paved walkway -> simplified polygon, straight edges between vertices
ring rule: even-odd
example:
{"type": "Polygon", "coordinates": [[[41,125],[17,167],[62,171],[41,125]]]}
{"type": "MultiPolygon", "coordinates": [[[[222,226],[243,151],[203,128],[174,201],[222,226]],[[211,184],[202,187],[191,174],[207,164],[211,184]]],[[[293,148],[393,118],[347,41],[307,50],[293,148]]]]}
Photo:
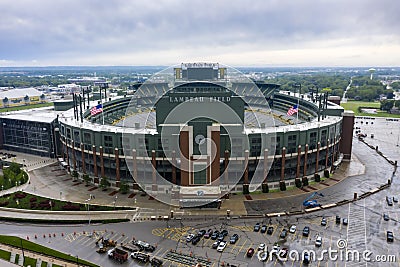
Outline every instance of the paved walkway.
{"type": "MultiPolygon", "coordinates": [[[[2,244],[0,244],[0,249],[6,251],[8,251],[15,255],[19,254],[19,259],[22,259],[22,255],[24,254],[25,255],[23,256],[31,258],[39,260],[38,261],[50,263],[51,264],[46,266],[51,266],[52,264],[56,264],[60,266],[68,267],[72,267],[72,266],[76,267],[78,265],[75,263],[73,263],[62,260],[56,258],[45,256],[41,254],[32,252],[25,249],[24,248],[24,253],[23,252],[22,254],[22,249],[17,248],[2,244]]],[[[3,260],[0,260],[0,266],[8,266],[20,266],[20,265],[7,262],[3,260]]],[[[80,264],[79,266],[84,266],[80,264]]]]}
{"type": "MultiPolygon", "coordinates": [[[[188,210],[184,210],[164,204],[152,199],[147,195],[142,195],[140,192],[130,193],[124,195],[111,188],[106,191],[102,191],[95,185],[85,186],[84,183],[73,181],[72,177],[54,160],[18,153],[14,153],[18,155],[13,161],[25,164],[29,170],[30,182],[17,188],[13,188],[1,193],[4,194],[19,190],[42,196],[74,202],[114,206],[125,206],[131,208],[138,208],[136,216],[133,212],[118,215],[113,212],[111,216],[118,218],[122,217],[131,219],[140,217],[161,216],[169,215],[171,209],[177,215],[204,215],[209,214],[209,210],[194,209],[188,210]]],[[[332,178],[328,179],[321,183],[316,183],[302,189],[297,188],[285,191],[272,192],[267,194],[258,193],[249,195],[251,199],[256,200],[276,199],[301,195],[326,188],[341,181],[348,176],[358,175],[365,172],[365,168],[360,162],[354,154],[350,162],[343,162],[332,178]]],[[[231,194],[230,199],[224,200],[220,210],[213,210],[213,214],[218,215],[226,215],[226,210],[230,210],[232,216],[247,214],[245,203],[246,199],[244,195],[240,194],[231,194]]],[[[90,212],[91,219],[110,218],[110,213],[90,212]]],[[[82,212],[79,214],[75,214],[74,218],[88,219],[88,213],[82,212]]],[[[24,216],[34,216],[34,215],[25,214],[24,216]]],[[[51,217],[51,214],[47,214],[46,217],[51,217]]],[[[58,214],[53,213],[58,217],[60,213],[58,214]]]]}

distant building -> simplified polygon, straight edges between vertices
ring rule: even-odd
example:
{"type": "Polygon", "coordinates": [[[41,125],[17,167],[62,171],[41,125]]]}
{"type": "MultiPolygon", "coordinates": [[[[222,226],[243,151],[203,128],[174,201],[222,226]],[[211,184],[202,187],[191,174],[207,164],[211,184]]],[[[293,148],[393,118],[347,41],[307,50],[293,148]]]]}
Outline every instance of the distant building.
{"type": "Polygon", "coordinates": [[[16,89],[12,89],[5,91],[1,91],[0,94],[0,108],[12,107],[16,106],[20,106],[32,104],[36,104],[46,102],[46,98],[44,94],[36,89],[34,88],[14,88],[16,89]]]}

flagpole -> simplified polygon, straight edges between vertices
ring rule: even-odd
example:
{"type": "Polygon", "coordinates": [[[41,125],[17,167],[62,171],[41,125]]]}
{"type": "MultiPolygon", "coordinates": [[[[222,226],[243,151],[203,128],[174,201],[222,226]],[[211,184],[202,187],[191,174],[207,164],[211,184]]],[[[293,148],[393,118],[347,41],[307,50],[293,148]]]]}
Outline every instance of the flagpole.
{"type": "Polygon", "coordinates": [[[299,87],[298,95],[297,104],[296,122],[296,126],[298,124],[299,110],[299,102],[301,89],[301,85],[300,83],[298,87],[299,87]]]}

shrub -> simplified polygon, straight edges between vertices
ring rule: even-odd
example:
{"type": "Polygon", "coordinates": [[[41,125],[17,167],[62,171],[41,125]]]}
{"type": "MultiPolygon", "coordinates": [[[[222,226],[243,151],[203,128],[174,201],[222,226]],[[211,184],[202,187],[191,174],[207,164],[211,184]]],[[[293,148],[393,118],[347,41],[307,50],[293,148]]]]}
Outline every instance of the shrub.
{"type": "Polygon", "coordinates": [[[304,186],[308,186],[309,185],[308,178],[307,177],[303,177],[302,180],[303,187],[304,186]]]}
{"type": "Polygon", "coordinates": [[[295,185],[297,188],[301,188],[302,187],[302,183],[300,179],[298,178],[296,178],[295,181],[295,185]]]}
{"type": "Polygon", "coordinates": [[[268,183],[263,183],[262,186],[262,192],[264,193],[268,193],[269,192],[269,188],[268,183]]]}
{"type": "Polygon", "coordinates": [[[30,202],[36,202],[37,200],[37,198],[36,197],[32,197],[31,199],[30,197],[30,202]]]}
{"type": "Polygon", "coordinates": [[[3,202],[1,202],[0,205],[1,207],[5,207],[9,205],[9,202],[7,201],[3,202]]]}
{"type": "Polygon", "coordinates": [[[22,193],[18,192],[14,194],[14,199],[22,199],[26,197],[26,193],[22,193]]]}
{"type": "Polygon", "coordinates": [[[314,173],[314,178],[315,182],[320,182],[321,180],[321,178],[319,174],[317,172],[315,175],[314,173]]]}
{"type": "Polygon", "coordinates": [[[249,194],[249,185],[247,184],[243,184],[243,194],[249,194]]]}
{"type": "Polygon", "coordinates": [[[282,191],[286,191],[286,183],[284,181],[280,181],[279,184],[280,190],[282,191]]]}
{"type": "Polygon", "coordinates": [[[324,170],[324,176],[325,178],[329,178],[330,175],[329,170],[325,169],[327,170],[324,170]]]}

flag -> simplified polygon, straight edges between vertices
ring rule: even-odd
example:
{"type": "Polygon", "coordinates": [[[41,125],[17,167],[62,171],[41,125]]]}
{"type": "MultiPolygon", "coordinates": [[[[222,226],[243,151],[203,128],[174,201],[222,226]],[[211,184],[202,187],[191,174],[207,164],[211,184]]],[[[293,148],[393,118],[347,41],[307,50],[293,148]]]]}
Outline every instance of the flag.
{"type": "Polygon", "coordinates": [[[298,107],[299,106],[295,105],[294,106],[290,108],[287,112],[288,117],[289,116],[293,116],[292,115],[298,112],[298,107]]]}
{"type": "Polygon", "coordinates": [[[94,106],[94,107],[90,109],[90,112],[92,116],[97,114],[103,112],[102,104],[98,104],[100,105],[94,106]]]}

